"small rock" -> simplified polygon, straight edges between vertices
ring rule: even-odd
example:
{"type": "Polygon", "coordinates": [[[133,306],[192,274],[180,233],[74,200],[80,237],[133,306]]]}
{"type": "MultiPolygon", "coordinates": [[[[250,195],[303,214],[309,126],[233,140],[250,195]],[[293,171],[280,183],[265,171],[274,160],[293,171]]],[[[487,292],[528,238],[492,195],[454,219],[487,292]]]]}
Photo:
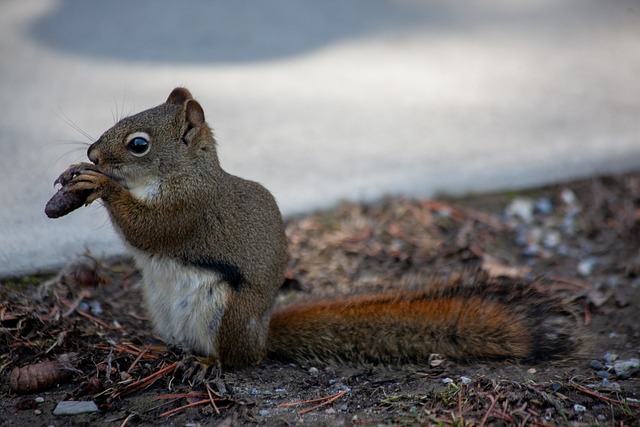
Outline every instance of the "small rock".
{"type": "Polygon", "coordinates": [[[448,378],[443,378],[442,381],[444,384],[449,384],[454,382],[454,380],[450,378],[446,377],[448,378]]]}
{"type": "MultiPolygon", "coordinates": [[[[617,354],[608,352],[603,356],[603,358],[606,364],[612,364],[617,360],[618,356],[617,354]]],[[[618,333],[613,332],[609,334],[610,339],[612,337],[616,337],[618,333]],[[614,334],[613,336],[611,335],[614,334]]]]}
{"type": "Polygon", "coordinates": [[[324,413],[328,415],[331,415],[336,413],[335,409],[331,408],[329,408],[325,410],[324,413]]]}
{"type": "Polygon", "coordinates": [[[534,257],[538,255],[541,251],[540,246],[536,243],[531,242],[523,250],[523,255],[527,256],[528,257],[534,257]]]}
{"type": "Polygon", "coordinates": [[[461,376],[460,379],[462,383],[466,385],[471,383],[472,381],[472,379],[468,377],[464,376],[461,376]]]}
{"type": "Polygon", "coordinates": [[[546,233],[543,239],[543,245],[548,249],[552,249],[557,247],[561,242],[561,235],[558,231],[552,230],[546,233]]]}
{"type": "Polygon", "coordinates": [[[438,359],[436,358],[432,359],[430,358],[428,362],[430,366],[435,368],[436,367],[440,366],[444,361],[444,359],[438,359]]]}
{"type": "Polygon", "coordinates": [[[586,407],[582,405],[578,404],[574,404],[573,408],[576,413],[582,413],[586,411],[586,407]]]}
{"type": "Polygon", "coordinates": [[[263,409],[258,411],[260,416],[266,416],[270,414],[269,410],[263,409]]]}
{"type": "Polygon", "coordinates": [[[533,220],[534,203],[531,199],[523,197],[517,197],[512,200],[510,204],[506,207],[505,212],[509,217],[518,218],[526,223],[531,223],[533,220]]]}
{"type": "Polygon", "coordinates": [[[313,367],[311,367],[310,369],[309,367],[308,373],[313,376],[317,376],[319,374],[319,370],[317,368],[313,367]]]}
{"type": "Polygon", "coordinates": [[[90,300],[89,303],[91,311],[91,313],[95,316],[100,316],[103,312],[100,301],[96,300],[90,300]]]}
{"type": "Polygon", "coordinates": [[[579,210],[575,209],[571,209],[570,211],[566,213],[562,221],[562,225],[564,232],[571,236],[575,234],[577,229],[577,224],[576,220],[579,210]]]}
{"type": "Polygon", "coordinates": [[[628,378],[637,372],[640,368],[640,360],[635,358],[630,359],[625,361],[621,360],[614,362],[614,370],[618,378],[624,379],[628,378]]]}
{"type": "Polygon", "coordinates": [[[600,370],[596,372],[596,376],[597,375],[602,378],[606,379],[609,378],[610,374],[605,370],[600,370]]]}
{"type": "Polygon", "coordinates": [[[516,230],[516,236],[515,240],[517,245],[521,246],[525,246],[527,245],[529,241],[529,237],[528,235],[529,231],[529,227],[524,225],[519,225],[516,230]]]}
{"type": "Polygon", "coordinates": [[[553,205],[550,199],[545,197],[540,197],[540,198],[536,200],[534,204],[534,211],[544,215],[549,215],[553,210],[553,205]]]}
{"type": "Polygon", "coordinates": [[[596,260],[592,258],[587,258],[581,261],[580,261],[577,267],[577,273],[584,277],[591,275],[595,266],[596,262],[596,260]]]}
{"type": "Polygon", "coordinates": [[[42,413],[42,411],[38,409],[37,409],[35,410],[34,411],[34,415],[41,415],[42,413]]]}
{"type": "Polygon", "coordinates": [[[344,404],[340,406],[340,410],[343,411],[347,411],[348,407],[346,404],[344,404]]]}
{"type": "Polygon", "coordinates": [[[37,397],[33,400],[37,403],[42,403],[46,400],[44,398],[39,396],[40,397],[37,397]]]}
{"type": "Polygon", "coordinates": [[[567,188],[563,189],[560,195],[560,200],[561,198],[562,202],[570,206],[576,206],[577,204],[577,197],[573,191],[567,188]]]}
{"type": "Polygon", "coordinates": [[[538,371],[534,368],[529,368],[527,371],[527,373],[532,374],[534,374],[538,371]]]}
{"type": "Polygon", "coordinates": [[[279,393],[286,393],[286,389],[280,388],[274,390],[276,391],[274,392],[279,393]]]}
{"type": "Polygon", "coordinates": [[[604,364],[597,360],[593,360],[589,363],[589,367],[595,370],[601,370],[604,368],[604,364]]]}
{"type": "Polygon", "coordinates": [[[561,384],[557,383],[553,383],[552,385],[551,383],[551,387],[553,391],[557,391],[561,389],[562,388],[561,384]]]}
{"type": "Polygon", "coordinates": [[[251,395],[255,396],[260,394],[260,392],[256,389],[258,388],[253,388],[251,391],[251,395]]]}
{"type": "Polygon", "coordinates": [[[56,407],[53,412],[54,415],[73,415],[77,414],[86,413],[98,412],[98,409],[96,405],[93,401],[60,401],[56,407]]]}

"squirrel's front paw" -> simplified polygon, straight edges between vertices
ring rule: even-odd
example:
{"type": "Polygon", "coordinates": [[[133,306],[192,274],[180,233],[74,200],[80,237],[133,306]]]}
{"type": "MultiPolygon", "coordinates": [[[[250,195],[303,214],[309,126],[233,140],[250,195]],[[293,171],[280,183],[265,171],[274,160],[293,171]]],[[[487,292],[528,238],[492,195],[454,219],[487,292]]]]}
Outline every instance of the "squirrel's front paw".
{"type": "Polygon", "coordinates": [[[94,200],[92,197],[94,193],[93,187],[84,189],[80,188],[73,182],[75,178],[86,172],[95,172],[96,166],[88,163],[80,163],[72,165],[55,180],[54,185],[61,184],[61,188],[55,193],[47,203],[45,207],[45,213],[50,218],[58,218],[64,216],[86,204],[94,200]]]}
{"type": "Polygon", "coordinates": [[[118,184],[115,183],[112,178],[96,170],[85,169],[73,177],[69,183],[67,191],[71,193],[81,193],[90,192],[86,198],[85,203],[87,205],[99,198],[107,198],[117,190],[118,184]]]}

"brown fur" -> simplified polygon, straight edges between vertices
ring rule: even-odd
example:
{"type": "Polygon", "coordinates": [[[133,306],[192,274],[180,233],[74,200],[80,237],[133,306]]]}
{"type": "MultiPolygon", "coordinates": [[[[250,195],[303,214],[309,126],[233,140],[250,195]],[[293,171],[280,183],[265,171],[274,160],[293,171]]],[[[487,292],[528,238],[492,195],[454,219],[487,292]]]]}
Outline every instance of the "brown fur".
{"type": "Polygon", "coordinates": [[[395,363],[404,362],[426,362],[431,354],[436,353],[458,360],[487,359],[542,359],[572,352],[578,345],[573,316],[561,303],[539,292],[528,283],[514,283],[490,278],[479,272],[475,272],[464,280],[460,278],[442,281],[434,279],[421,291],[411,291],[346,298],[334,301],[321,301],[288,307],[273,313],[267,350],[272,357],[296,360],[353,361],[395,363]]]}
{"type": "Polygon", "coordinates": [[[82,164],[70,167],[68,192],[91,192],[87,204],[101,197],[114,224],[131,247],[145,278],[145,298],[157,330],[168,340],[205,350],[227,367],[239,367],[256,363],[268,353],[273,357],[300,360],[370,361],[379,362],[425,361],[432,352],[458,359],[493,358],[538,358],[571,352],[576,345],[568,327],[568,317],[560,305],[525,284],[512,285],[484,278],[467,283],[456,281],[425,286],[425,290],[304,304],[276,312],[270,320],[270,312],[283,277],[287,257],[286,240],[280,212],[271,194],[262,185],[227,174],[220,166],[214,138],[201,107],[185,88],[176,88],[164,104],[121,120],[89,148],[88,156],[97,166],[82,164]],[[149,143],[147,153],[135,153],[127,144],[139,134],[149,143]],[[189,319],[178,328],[171,322],[182,322],[189,319]]]}

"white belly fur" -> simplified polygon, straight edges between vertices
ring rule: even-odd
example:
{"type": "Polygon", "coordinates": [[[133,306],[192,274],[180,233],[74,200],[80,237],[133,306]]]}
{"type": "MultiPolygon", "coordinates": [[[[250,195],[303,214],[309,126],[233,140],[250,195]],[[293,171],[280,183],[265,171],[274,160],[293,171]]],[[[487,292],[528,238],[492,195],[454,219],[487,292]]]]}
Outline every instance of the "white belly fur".
{"type": "Polygon", "coordinates": [[[218,332],[230,292],[228,285],[221,280],[219,275],[182,264],[172,259],[159,257],[151,257],[147,253],[133,249],[134,258],[143,275],[143,292],[148,312],[156,330],[166,341],[207,356],[218,357],[218,332]]]}

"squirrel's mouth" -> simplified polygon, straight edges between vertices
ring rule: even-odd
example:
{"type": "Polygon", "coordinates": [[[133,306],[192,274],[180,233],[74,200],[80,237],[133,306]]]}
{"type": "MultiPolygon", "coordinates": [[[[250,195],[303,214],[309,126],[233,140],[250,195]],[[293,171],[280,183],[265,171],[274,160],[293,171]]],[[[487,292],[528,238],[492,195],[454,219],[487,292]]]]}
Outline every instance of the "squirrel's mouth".
{"type": "Polygon", "coordinates": [[[123,173],[118,165],[111,165],[103,167],[96,165],[97,169],[102,173],[118,183],[122,184],[122,185],[126,186],[126,181],[125,177],[123,173]]]}

